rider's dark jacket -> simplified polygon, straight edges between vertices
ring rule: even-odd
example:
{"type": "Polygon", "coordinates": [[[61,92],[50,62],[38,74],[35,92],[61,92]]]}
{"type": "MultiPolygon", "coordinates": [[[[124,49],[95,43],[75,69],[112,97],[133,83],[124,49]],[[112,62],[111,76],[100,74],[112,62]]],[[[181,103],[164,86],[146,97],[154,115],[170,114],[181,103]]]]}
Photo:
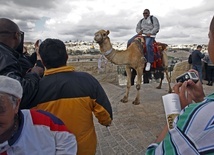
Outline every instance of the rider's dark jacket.
{"type": "Polygon", "coordinates": [[[26,107],[32,100],[36,93],[37,92],[40,78],[36,73],[28,73],[24,76],[22,76],[22,67],[20,66],[19,61],[18,61],[20,54],[13,49],[2,43],[0,43],[0,75],[4,75],[18,80],[21,84],[23,88],[23,96],[21,101],[20,106],[21,109],[26,108],[26,107]]]}

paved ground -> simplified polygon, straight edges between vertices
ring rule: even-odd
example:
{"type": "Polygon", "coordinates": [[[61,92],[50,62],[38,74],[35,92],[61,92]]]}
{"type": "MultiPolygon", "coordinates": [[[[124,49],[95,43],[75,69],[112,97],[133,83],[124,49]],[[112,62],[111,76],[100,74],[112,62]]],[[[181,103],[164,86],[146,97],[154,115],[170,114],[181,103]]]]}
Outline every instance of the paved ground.
{"type": "MultiPolygon", "coordinates": [[[[157,83],[143,84],[140,92],[141,96],[141,105],[133,105],[132,102],[135,97],[135,87],[131,87],[129,102],[125,103],[120,102],[120,100],[123,96],[125,92],[125,86],[116,86],[112,84],[106,83],[101,83],[107,94],[111,102],[113,110],[113,115],[114,119],[112,125],[109,130],[105,127],[99,124],[94,118],[96,130],[98,138],[98,144],[97,151],[96,155],[137,155],[144,154],[146,149],[148,145],[154,141],[159,133],[162,129],[166,122],[165,119],[165,115],[162,103],[162,99],[161,96],[167,94],[168,88],[167,84],[163,84],[162,89],[155,89],[157,83]]],[[[209,87],[204,84],[205,93],[207,94],[212,93],[213,87],[209,87]]]]}

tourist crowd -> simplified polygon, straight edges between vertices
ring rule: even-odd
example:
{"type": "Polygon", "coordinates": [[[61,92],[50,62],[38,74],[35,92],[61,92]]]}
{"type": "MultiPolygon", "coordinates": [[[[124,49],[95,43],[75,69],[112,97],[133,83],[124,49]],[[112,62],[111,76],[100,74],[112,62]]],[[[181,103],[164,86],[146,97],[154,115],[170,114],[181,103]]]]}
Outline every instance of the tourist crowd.
{"type": "MultiPolygon", "coordinates": [[[[93,119],[94,115],[100,124],[107,127],[111,125],[113,117],[111,104],[104,90],[99,82],[91,75],[85,72],[77,72],[73,66],[67,66],[68,57],[65,45],[61,40],[48,38],[43,41],[37,40],[35,44],[35,51],[32,55],[27,53],[27,49],[23,47],[24,38],[24,34],[16,23],[9,19],[5,18],[0,18],[0,155],[10,155],[14,154],[19,155],[37,154],[78,155],[96,155],[97,139],[93,119]]],[[[156,141],[149,146],[146,152],[147,155],[154,155],[169,154],[173,155],[182,154],[214,154],[214,111],[214,94],[205,97],[201,81],[200,79],[196,82],[189,80],[182,83],[178,82],[173,86],[174,93],[178,94],[180,101],[182,110],[178,116],[173,120],[173,129],[168,129],[166,125],[156,141]]],[[[211,61],[214,61],[214,17],[210,25],[208,49],[211,61]]],[[[149,9],[144,9],[144,16],[150,20],[149,9]]],[[[189,70],[192,72],[199,73],[195,70],[189,70]]],[[[159,23],[155,17],[154,22],[159,23]]]]}

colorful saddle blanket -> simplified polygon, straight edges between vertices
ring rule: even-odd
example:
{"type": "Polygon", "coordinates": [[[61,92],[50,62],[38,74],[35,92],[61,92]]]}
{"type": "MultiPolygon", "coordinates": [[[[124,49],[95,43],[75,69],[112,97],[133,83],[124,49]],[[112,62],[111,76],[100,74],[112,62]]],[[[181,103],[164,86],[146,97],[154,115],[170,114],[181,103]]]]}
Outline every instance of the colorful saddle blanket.
{"type": "MultiPolygon", "coordinates": [[[[160,68],[164,67],[162,65],[162,58],[161,60],[162,56],[162,52],[159,47],[160,46],[158,42],[154,41],[153,44],[154,58],[154,62],[152,64],[152,68],[157,69],[155,68],[160,68]]],[[[144,55],[145,57],[147,53],[146,50],[146,45],[144,39],[144,37],[140,35],[135,38],[136,39],[140,40],[143,46],[144,55]]]]}

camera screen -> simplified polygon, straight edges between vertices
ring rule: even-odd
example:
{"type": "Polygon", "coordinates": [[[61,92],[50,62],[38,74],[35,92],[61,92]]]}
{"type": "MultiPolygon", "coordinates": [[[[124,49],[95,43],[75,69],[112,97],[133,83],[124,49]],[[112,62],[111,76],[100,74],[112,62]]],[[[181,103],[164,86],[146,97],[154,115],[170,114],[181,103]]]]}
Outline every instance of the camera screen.
{"type": "Polygon", "coordinates": [[[196,74],[194,72],[190,72],[190,73],[193,78],[197,78],[196,74]]]}

